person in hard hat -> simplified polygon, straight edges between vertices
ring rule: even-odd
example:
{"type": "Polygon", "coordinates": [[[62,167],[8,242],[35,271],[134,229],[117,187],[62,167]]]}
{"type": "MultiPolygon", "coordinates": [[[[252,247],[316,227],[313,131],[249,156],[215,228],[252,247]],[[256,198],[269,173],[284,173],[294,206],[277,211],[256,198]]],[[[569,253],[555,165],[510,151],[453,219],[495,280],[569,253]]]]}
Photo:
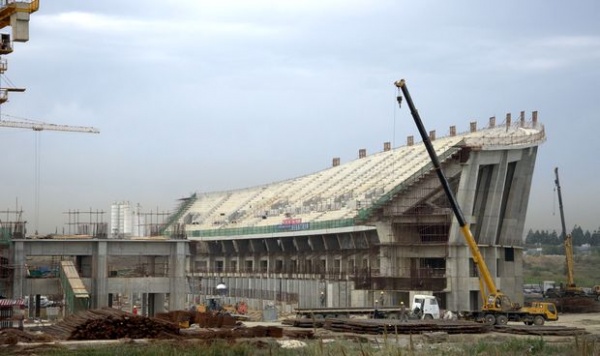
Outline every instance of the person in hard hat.
{"type": "Polygon", "coordinates": [[[408,314],[406,308],[406,307],[403,301],[401,301],[400,306],[400,321],[403,322],[407,322],[408,320],[408,314]]]}
{"type": "Polygon", "coordinates": [[[325,295],[323,291],[321,291],[320,294],[320,301],[321,307],[324,307],[325,305],[325,295]]]}

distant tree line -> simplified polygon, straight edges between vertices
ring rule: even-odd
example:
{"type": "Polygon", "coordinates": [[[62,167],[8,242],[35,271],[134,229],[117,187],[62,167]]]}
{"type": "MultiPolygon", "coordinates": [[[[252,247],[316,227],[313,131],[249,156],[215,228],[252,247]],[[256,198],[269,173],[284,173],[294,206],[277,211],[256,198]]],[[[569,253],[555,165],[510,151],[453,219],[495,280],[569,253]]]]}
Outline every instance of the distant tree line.
{"type": "MultiPolygon", "coordinates": [[[[563,243],[563,237],[553,229],[553,231],[543,230],[538,230],[534,231],[530,229],[525,239],[525,243],[530,246],[542,245],[561,246],[563,243]]],[[[600,228],[593,232],[586,230],[585,233],[580,226],[575,225],[571,233],[574,246],[580,246],[586,244],[593,246],[600,246],[600,228]]]]}

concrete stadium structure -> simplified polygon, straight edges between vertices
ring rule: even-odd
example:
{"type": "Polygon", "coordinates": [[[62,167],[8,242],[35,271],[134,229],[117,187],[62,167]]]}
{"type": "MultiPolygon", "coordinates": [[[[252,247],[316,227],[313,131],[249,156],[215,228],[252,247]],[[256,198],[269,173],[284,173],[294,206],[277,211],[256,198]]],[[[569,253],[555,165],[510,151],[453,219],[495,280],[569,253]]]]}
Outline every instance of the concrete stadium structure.
{"type": "MultiPolygon", "coordinates": [[[[233,301],[242,299],[258,303],[275,303],[290,311],[294,307],[392,305],[407,301],[411,292],[430,292],[439,297],[442,307],[452,310],[468,310],[480,308],[481,302],[476,269],[423,144],[416,144],[411,136],[404,147],[394,148],[385,142],[383,151],[370,155],[360,149],[359,159],[343,164],[335,157],[331,168],[294,179],[240,190],[194,194],[183,201],[168,223],[166,233],[175,236],[185,235],[190,243],[190,293],[197,296],[214,293],[217,284],[224,283],[228,288],[224,293],[233,301]]],[[[534,111],[528,120],[523,111],[514,123],[509,113],[499,126],[491,117],[486,128],[478,130],[475,122],[471,123],[469,132],[459,134],[453,126],[448,136],[437,138],[433,130],[430,135],[445,172],[497,285],[517,302],[522,302],[522,238],[532,177],[538,146],[545,141],[545,132],[534,111]]]]}
{"type": "MultiPolygon", "coordinates": [[[[110,239],[105,233],[94,236],[50,236],[44,240],[25,237],[21,225],[3,224],[0,233],[0,294],[14,298],[32,295],[61,295],[68,313],[87,308],[109,306],[127,300],[126,308],[138,307],[143,314],[152,315],[165,309],[183,309],[209,295],[221,294],[229,304],[243,300],[256,310],[275,304],[284,312],[300,307],[359,307],[396,304],[408,301],[411,293],[429,292],[439,297],[441,307],[453,310],[477,310],[481,303],[476,269],[423,144],[409,137],[405,146],[396,148],[385,142],[383,151],[370,155],[360,149],[358,159],[342,164],[334,157],[332,167],[312,174],[271,184],[232,191],[197,193],[183,200],[175,213],[163,224],[162,237],[110,239]],[[223,283],[228,289],[216,288],[223,283]]],[[[448,179],[497,285],[516,302],[522,302],[522,238],[532,176],[539,145],[545,141],[544,127],[538,122],[536,111],[528,121],[523,111],[514,123],[509,114],[499,126],[492,117],[485,129],[478,129],[476,123],[471,123],[468,132],[458,134],[454,126],[446,137],[430,136],[448,179]]],[[[107,229],[92,228],[87,230],[103,232],[107,229]]]]}

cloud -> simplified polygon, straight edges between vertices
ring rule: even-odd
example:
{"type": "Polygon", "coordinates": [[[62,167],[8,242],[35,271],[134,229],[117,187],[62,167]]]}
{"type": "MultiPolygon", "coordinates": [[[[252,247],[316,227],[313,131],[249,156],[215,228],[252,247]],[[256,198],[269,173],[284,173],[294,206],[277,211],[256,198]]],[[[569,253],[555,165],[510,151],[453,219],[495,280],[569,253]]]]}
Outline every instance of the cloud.
{"type": "Polygon", "coordinates": [[[513,41],[490,41],[489,51],[485,58],[485,62],[491,67],[519,72],[527,72],[531,71],[544,72],[555,71],[588,65],[595,65],[600,57],[600,37],[586,36],[558,36],[554,37],[531,38],[513,41]]]}

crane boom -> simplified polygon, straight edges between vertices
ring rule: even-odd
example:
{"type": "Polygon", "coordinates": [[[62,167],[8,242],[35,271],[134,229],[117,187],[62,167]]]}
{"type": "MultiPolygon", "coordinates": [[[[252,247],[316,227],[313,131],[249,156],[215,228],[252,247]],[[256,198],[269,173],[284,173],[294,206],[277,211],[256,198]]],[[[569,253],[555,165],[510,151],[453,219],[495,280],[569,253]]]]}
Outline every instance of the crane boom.
{"type": "Polygon", "coordinates": [[[97,128],[80,126],[60,125],[47,123],[29,122],[25,122],[6,120],[0,120],[0,127],[31,129],[35,131],[41,131],[45,130],[50,131],[76,132],[85,133],[93,133],[97,134],[101,132],[97,128]]]}
{"type": "Polygon", "coordinates": [[[559,180],[558,167],[555,167],[555,183],[557,191],[561,221],[562,235],[564,243],[565,251],[566,262],[567,278],[567,287],[566,285],[567,292],[577,289],[574,280],[574,266],[573,251],[572,238],[571,234],[567,233],[562,199],[561,188],[559,180]]]}
{"type": "MultiPolygon", "coordinates": [[[[436,173],[459,224],[462,233],[470,249],[471,254],[479,272],[479,285],[483,303],[481,310],[477,312],[470,312],[466,314],[476,320],[483,321],[491,325],[495,324],[504,325],[509,321],[521,321],[528,325],[543,325],[546,320],[558,320],[558,314],[555,304],[543,302],[532,302],[530,307],[522,307],[518,304],[511,301],[509,297],[498,290],[468,225],[456,199],[443,172],[437,155],[409,93],[404,80],[394,82],[400,93],[401,90],[408,104],[412,116],[419,131],[436,173]]],[[[399,92],[397,99],[399,105],[402,101],[402,96],[399,92]]]]}
{"type": "MultiPolygon", "coordinates": [[[[475,264],[476,264],[487,289],[490,294],[495,294],[499,292],[479,249],[455,197],[441,168],[439,160],[422,122],[419,114],[415,107],[404,80],[401,80],[394,83],[402,92],[405,98],[417,127],[434,166],[437,175],[443,188],[445,193],[449,200],[453,211],[457,219],[462,232],[469,247],[475,264]]],[[[398,102],[401,103],[402,97],[398,95],[398,102]]],[[[485,300],[485,296],[482,296],[485,300]]]]}

